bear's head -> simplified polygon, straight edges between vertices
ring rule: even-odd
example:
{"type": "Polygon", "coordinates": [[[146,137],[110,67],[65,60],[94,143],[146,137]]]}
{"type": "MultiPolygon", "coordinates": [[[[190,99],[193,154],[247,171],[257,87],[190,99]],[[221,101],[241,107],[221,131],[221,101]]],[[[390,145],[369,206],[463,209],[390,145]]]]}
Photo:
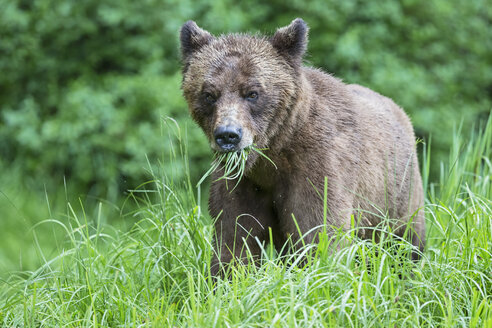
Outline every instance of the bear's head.
{"type": "Polygon", "coordinates": [[[301,60],[306,50],[308,27],[302,19],[295,19],[289,26],[278,29],[272,37],[253,35],[233,34],[216,37],[197,26],[195,22],[189,21],[182,26],[180,36],[183,67],[182,89],[193,118],[202,129],[208,138],[212,149],[219,152],[238,151],[254,144],[260,148],[269,148],[273,144],[299,95],[301,60]]]}

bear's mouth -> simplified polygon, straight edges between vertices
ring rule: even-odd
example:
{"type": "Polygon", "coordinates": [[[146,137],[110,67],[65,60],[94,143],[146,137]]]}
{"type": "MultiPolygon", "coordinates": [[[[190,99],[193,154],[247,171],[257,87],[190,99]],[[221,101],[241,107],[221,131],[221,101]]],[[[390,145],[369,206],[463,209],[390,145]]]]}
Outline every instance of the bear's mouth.
{"type": "Polygon", "coordinates": [[[239,147],[239,145],[224,145],[220,146],[215,143],[216,142],[211,142],[211,144],[210,146],[213,151],[218,154],[238,153],[242,152],[246,147],[239,147]]]}
{"type": "Polygon", "coordinates": [[[252,138],[248,138],[247,140],[241,140],[243,141],[236,144],[219,144],[214,140],[213,139],[210,143],[210,148],[216,153],[222,154],[233,153],[240,153],[244,151],[248,151],[253,147],[256,145],[252,142],[252,138]]]}
{"type": "Polygon", "coordinates": [[[219,147],[218,153],[228,153],[235,152],[239,153],[245,148],[238,148],[237,146],[229,145],[225,145],[227,146],[219,147]]]}

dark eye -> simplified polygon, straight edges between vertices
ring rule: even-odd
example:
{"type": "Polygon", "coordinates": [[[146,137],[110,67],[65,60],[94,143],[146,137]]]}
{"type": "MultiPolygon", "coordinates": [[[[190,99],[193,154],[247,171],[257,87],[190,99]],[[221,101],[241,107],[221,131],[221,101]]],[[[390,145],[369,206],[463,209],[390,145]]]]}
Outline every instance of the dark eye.
{"type": "Polygon", "coordinates": [[[204,98],[207,103],[212,104],[216,102],[216,99],[212,94],[208,93],[204,93],[204,98]]]}
{"type": "Polygon", "coordinates": [[[257,99],[258,97],[258,93],[256,91],[252,91],[248,93],[247,92],[246,99],[252,101],[253,101],[257,99]]]}

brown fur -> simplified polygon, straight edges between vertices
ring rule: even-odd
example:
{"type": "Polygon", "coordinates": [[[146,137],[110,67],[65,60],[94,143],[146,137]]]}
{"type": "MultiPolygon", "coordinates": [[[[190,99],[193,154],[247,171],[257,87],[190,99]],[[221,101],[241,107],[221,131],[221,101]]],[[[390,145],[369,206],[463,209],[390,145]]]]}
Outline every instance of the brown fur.
{"type": "MultiPolygon", "coordinates": [[[[412,126],[407,116],[392,100],[361,86],[344,84],[339,80],[319,70],[303,66],[302,59],[306,49],[308,28],[301,19],[296,19],[289,26],[279,29],[271,38],[238,34],[227,35],[216,38],[190,21],[183,25],[180,36],[184,66],[182,88],[193,118],[206,134],[214,150],[221,151],[214,138],[214,131],[218,126],[233,125],[242,128],[242,139],[235,151],[255,143],[260,148],[268,148],[266,153],[276,164],[277,168],[253,152],[248,159],[245,176],[234,190],[227,189],[223,180],[214,181],[222,172],[215,172],[210,192],[209,209],[212,216],[216,218],[217,250],[220,255],[213,263],[229,262],[233,256],[244,256],[244,241],[253,255],[260,256],[259,243],[268,240],[268,226],[273,229],[275,246],[280,247],[289,235],[298,238],[298,231],[292,218],[293,214],[302,233],[313,232],[323,224],[323,202],[314,188],[323,194],[324,178],[328,178],[328,224],[349,229],[352,214],[361,218],[358,223],[362,227],[373,227],[381,222],[381,217],[385,215],[396,220],[393,226],[397,234],[402,235],[409,221],[415,233],[411,234],[412,243],[422,250],[424,246],[425,230],[423,211],[423,193],[415,146],[415,139],[412,126]],[[252,102],[246,95],[253,90],[259,97],[252,102]]],[[[370,233],[361,231],[362,237],[371,237],[370,233]]]]}

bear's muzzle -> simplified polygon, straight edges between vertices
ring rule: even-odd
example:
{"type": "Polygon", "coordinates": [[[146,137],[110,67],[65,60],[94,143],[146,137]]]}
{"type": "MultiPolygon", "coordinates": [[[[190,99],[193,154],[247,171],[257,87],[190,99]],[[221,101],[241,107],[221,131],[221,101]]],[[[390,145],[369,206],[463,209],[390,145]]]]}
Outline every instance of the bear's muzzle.
{"type": "Polygon", "coordinates": [[[242,138],[242,128],[237,126],[231,125],[225,126],[220,126],[215,129],[214,134],[215,141],[216,143],[222,151],[227,152],[238,150],[237,148],[242,138]]]}

